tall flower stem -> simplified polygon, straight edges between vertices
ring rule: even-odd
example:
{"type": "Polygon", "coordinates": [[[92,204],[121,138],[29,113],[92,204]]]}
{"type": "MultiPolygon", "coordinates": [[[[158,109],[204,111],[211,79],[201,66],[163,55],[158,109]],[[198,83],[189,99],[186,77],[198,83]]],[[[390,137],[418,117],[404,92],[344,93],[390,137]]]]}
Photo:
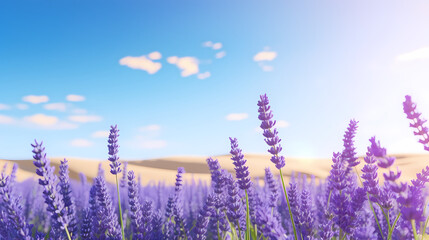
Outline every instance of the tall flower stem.
{"type": "Polygon", "coordinates": [[[250,231],[251,233],[250,227],[251,223],[250,225],[250,217],[249,206],[249,202],[247,190],[245,190],[246,200],[246,240],[250,240],[250,231]]]}
{"type": "Polygon", "coordinates": [[[123,218],[121,206],[120,194],[119,189],[118,178],[117,174],[115,175],[116,183],[118,198],[119,214],[120,221],[121,227],[121,229],[122,239],[125,240],[125,236],[124,229],[123,221],[122,217],[123,218]]]}
{"type": "Polygon", "coordinates": [[[416,227],[416,223],[414,219],[412,219],[411,222],[412,227],[413,231],[414,239],[417,240],[419,239],[417,233],[416,227]]]}
{"type": "Polygon", "coordinates": [[[293,229],[294,233],[294,239],[297,240],[298,240],[297,233],[294,221],[293,216],[290,205],[288,197],[287,192],[284,181],[282,171],[283,170],[279,169],[280,177],[281,175],[282,184],[284,192],[290,216],[293,229]]]}

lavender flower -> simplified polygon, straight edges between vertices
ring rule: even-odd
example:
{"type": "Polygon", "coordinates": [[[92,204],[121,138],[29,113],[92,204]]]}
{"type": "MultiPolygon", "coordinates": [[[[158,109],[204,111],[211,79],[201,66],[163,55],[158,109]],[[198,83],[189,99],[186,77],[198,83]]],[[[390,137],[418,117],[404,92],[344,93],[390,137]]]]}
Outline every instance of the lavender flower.
{"type": "Polygon", "coordinates": [[[143,237],[141,232],[140,232],[142,224],[142,216],[140,203],[138,198],[138,194],[137,185],[135,181],[134,171],[130,171],[128,174],[128,197],[130,212],[131,223],[133,231],[133,236],[138,239],[142,239],[143,237]]]}
{"type": "Polygon", "coordinates": [[[92,239],[91,232],[91,222],[92,218],[90,214],[90,210],[88,209],[87,208],[84,212],[83,222],[82,226],[81,235],[82,240],[88,240],[92,239]]]}
{"type": "Polygon", "coordinates": [[[98,213],[101,217],[98,219],[102,221],[100,234],[106,233],[106,236],[111,239],[121,239],[121,233],[120,229],[118,225],[117,216],[114,212],[113,204],[108,192],[106,183],[104,178],[100,177],[96,177],[95,181],[97,189],[97,203],[99,204],[98,213]]]}
{"type": "Polygon", "coordinates": [[[281,140],[278,136],[278,131],[274,128],[276,121],[271,120],[273,116],[272,112],[270,109],[269,101],[267,95],[265,94],[260,96],[260,100],[257,105],[259,106],[258,112],[260,113],[258,117],[262,122],[260,126],[263,130],[263,136],[265,137],[265,141],[271,148],[267,151],[272,154],[271,161],[276,165],[277,169],[282,169],[285,165],[285,160],[283,156],[279,156],[279,153],[283,150],[280,144],[281,140]]]}
{"type": "Polygon", "coordinates": [[[213,195],[209,195],[203,208],[200,212],[196,224],[194,232],[195,232],[195,239],[198,240],[205,240],[206,238],[207,229],[209,222],[210,217],[214,206],[214,197],[213,195]]]}
{"type": "Polygon", "coordinates": [[[51,212],[52,225],[53,229],[52,229],[55,237],[60,237],[65,230],[67,235],[69,239],[71,239],[70,235],[68,231],[66,219],[64,217],[66,210],[57,189],[54,185],[57,179],[53,172],[54,172],[54,168],[50,166],[50,161],[46,158],[46,154],[44,152],[45,149],[42,145],[42,141],[40,144],[35,140],[35,144],[31,144],[34,153],[33,157],[34,159],[33,164],[37,167],[36,174],[40,176],[39,182],[44,188],[43,195],[44,193],[45,202],[47,205],[47,211],[51,212]],[[60,236],[56,236],[57,233],[60,236]]]}
{"type": "Polygon", "coordinates": [[[16,197],[12,195],[12,191],[10,178],[5,176],[4,173],[1,173],[0,178],[0,196],[2,199],[2,204],[0,205],[0,209],[5,209],[7,213],[7,218],[9,219],[9,223],[7,227],[7,231],[1,235],[6,239],[23,239],[27,240],[31,239],[31,234],[28,227],[25,219],[23,215],[22,208],[20,204],[20,197],[16,197]]]}
{"type": "Polygon", "coordinates": [[[118,153],[119,149],[119,145],[117,144],[119,135],[119,130],[116,124],[115,126],[111,126],[110,132],[108,140],[108,152],[109,156],[108,160],[111,162],[110,165],[111,169],[110,172],[114,175],[116,175],[121,172],[121,171],[118,153]]]}
{"type": "Polygon", "coordinates": [[[75,213],[75,209],[74,200],[70,193],[72,193],[70,183],[68,166],[68,162],[65,158],[62,162],[61,160],[59,176],[60,182],[59,181],[60,188],[60,192],[63,198],[64,207],[66,212],[66,214],[64,217],[68,227],[70,233],[73,238],[76,238],[77,234],[77,228],[76,230],[77,225],[75,213]]]}
{"type": "Polygon", "coordinates": [[[232,154],[232,158],[236,173],[236,177],[238,181],[239,186],[242,190],[246,190],[249,189],[252,184],[250,180],[248,168],[245,164],[246,164],[247,160],[244,159],[244,154],[243,156],[242,151],[238,146],[238,142],[236,138],[230,138],[231,145],[231,149],[230,153],[232,154]]]}
{"type": "Polygon", "coordinates": [[[269,168],[265,168],[265,180],[268,187],[270,191],[269,200],[269,206],[273,208],[277,207],[277,204],[279,196],[278,184],[274,177],[269,168]]]}
{"type": "Polygon", "coordinates": [[[344,149],[342,153],[342,157],[344,162],[345,160],[348,164],[347,167],[346,176],[351,170],[351,168],[356,166],[360,163],[357,158],[356,155],[353,138],[355,137],[357,126],[358,121],[355,121],[353,118],[350,122],[346,132],[345,132],[343,141],[344,145],[344,149]]]}
{"type": "Polygon", "coordinates": [[[403,103],[403,108],[404,112],[407,116],[407,118],[411,120],[410,127],[415,128],[414,135],[419,136],[420,136],[419,142],[423,144],[425,150],[429,152],[429,129],[425,126],[424,125],[427,121],[420,118],[421,113],[417,112],[416,109],[416,104],[411,100],[411,96],[408,95],[404,97],[406,99],[403,103]]]}
{"type": "Polygon", "coordinates": [[[120,186],[121,188],[125,188],[127,185],[127,173],[128,175],[127,168],[128,162],[124,162],[123,166],[123,170],[122,177],[120,182],[120,186]]]}

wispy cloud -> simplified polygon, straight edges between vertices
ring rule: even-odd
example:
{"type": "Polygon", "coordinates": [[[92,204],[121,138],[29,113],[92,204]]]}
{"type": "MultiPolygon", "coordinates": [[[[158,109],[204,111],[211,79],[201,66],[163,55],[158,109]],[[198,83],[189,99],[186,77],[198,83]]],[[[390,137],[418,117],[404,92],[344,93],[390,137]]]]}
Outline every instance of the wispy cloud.
{"type": "Polygon", "coordinates": [[[184,77],[190,76],[198,73],[199,71],[199,62],[198,58],[186,56],[188,57],[182,57],[172,56],[167,58],[167,62],[176,65],[179,69],[183,70],[181,72],[181,76],[184,77]]]}
{"type": "Polygon", "coordinates": [[[219,51],[221,52],[217,52],[215,55],[215,58],[218,59],[220,59],[226,56],[226,52],[224,51],[219,51]]]}
{"type": "Polygon", "coordinates": [[[91,137],[96,138],[106,138],[108,137],[110,132],[108,131],[95,131],[97,132],[93,132],[91,136],[91,137]]]}
{"type": "Polygon", "coordinates": [[[159,131],[161,128],[161,126],[156,124],[154,124],[145,126],[139,128],[139,131],[144,132],[150,132],[159,131]]]}
{"type": "Polygon", "coordinates": [[[214,50],[218,50],[222,48],[223,46],[224,45],[220,42],[215,43],[211,41],[207,41],[203,43],[203,46],[206,47],[212,48],[214,50]]]}
{"type": "Polygon", "coordinates": [[[65,111],[66,111],[66,107],[67,108],[65,103],[51,103],[49,104],[45,104],[44,107],[47,111],[48,110],[65,111]]]}
{"type": "Polygon", "coordinates": [[[34,104],[44,103],[49,101],[49,97],[45,95],[35,96],[37,95],[27,95],[29,96],[24,96],[22,99],[23,101],[28,102],[34,104]]]}
{"type": "Polygon", "coordinates": [[[16,122],[17,121],[13,118],[8,116],[2,115],[0,115],[0,124],[12,124],[16,122]]]}
{"type": "Polygon", "coordinates": [[[70,142],[71,147],[72,146],[77,147],[89,147],[93,145],[93,142],[90,141],[86,139],[75,139],[70,142]]]}
{"type": "Polygon", "coordinates": [[[418,60],[422,60],[429,59],[429,47],[422,47],[424,48],[420,48],[413,51],[398,55],[395,59],[396,61],[403,62],[413,61],[418,60]]]}
{"type": "Polygon", "coordinates": [[[27,104],[25,104],[19,103],[21,104],[16,104],[16,107],[20,110],[25,110],[29,108],[27,104]]]}
{"type": "Polygon", "coordinates": [[[161,63],[152,61],[152,60],[159,59],[161,58],[161,54],[158,52],[151,52],[147,58],[145,55],[139,57],[127,56],[119,60],[120,65],[124,65],[130,68],[142,70],[147,72],[150,74],[154,74],[160,70],[162,66],[162,64],[161,63]]]}
{"type": "Polygon", "coordinates": [[[97,122],[102,121],[102,117],[94,115],[71,115],[73,116],[69,116],[69,120],[75,122],[83,123],[92,122],[97,122]]]}
{"type": "Polygon", "coordinates": [[[66,96],[66,100],[72,102],[78,102],[85,101],[86,98],[84,96],[72,94],[70,94],[66,96]]]}
{"type": "Polygon", "coordinates": [[[246,113],[230,113],[232,114],[228,114],[225,118],[227,119],[225,120],[232,121],[238,121],[243,120],[248,118],[248,114],[246,113]]]}
{"type": "Polygon", "coordinates": [[[203,73],[199,73],[197,76],[198,79],[205,79],[211,76],[211,73],[209,72],[205,72],[203,73]]]}
{"type": "Polygon", "coordinates": [[[154,60],[158,60],[162,58],[162,56],[160,52],[156,51],[151,53],[147,56],[151,59],[154,60]]]}
{"type": "Polygon", "coordinates": [[[8,105],[4,104],[3,104],[0,103],[0,110],[8,110],[12,108],[8,105]]]}
{"type": "Polygon", "coordinates": [[[56,116],[51,116],[43,114],[34,114],[36,115],[27,116],[23,118],[23,124],[27,125],[32,126],[40,127],[46,129],[52,129],[56,130],[65,129],[74,129],[78,127],[78,125],[64,121],[60,121],[56,116]]]}
{"type": "Polygon", "coordinates": [[[273,51],[260,51],[262,52],[258,52],[253,58],[253,60],[258,62],[261,61],[270,61],[274,60],[277,56],[277,52],[273,51]]]}

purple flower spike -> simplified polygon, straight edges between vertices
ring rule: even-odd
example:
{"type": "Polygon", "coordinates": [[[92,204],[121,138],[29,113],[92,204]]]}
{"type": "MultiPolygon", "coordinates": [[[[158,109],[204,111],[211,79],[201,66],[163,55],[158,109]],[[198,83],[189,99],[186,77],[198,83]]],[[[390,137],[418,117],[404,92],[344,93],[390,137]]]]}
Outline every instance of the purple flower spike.
{"type": "Polygon", "coordinates": [[[404,97],[406,99],[403,103],[403,108],[404,112],[407,116],[407,118],[411,120],[410,127],[415,128],[414,135],[419,136],[420,136],[419,142],[423,144],[426,151],[429,151],[429,129],[425,126],[424,125],[427,121],[420,118],[421,113],[417,112],[416,109],[416,104],[411,100],[411,96],[408,95],[404,97]]]}
{"type": "Polygon", "coordinates": [[[40,176],[39,183],[44,189],[43,193],[45,201],[47,205],[47,211],[51,213],[51,217],[52,221],[54,237],[60,238],[64,237],[65,233],[64,230],[67,226],[67,222],[65,218],[66,212],[61,196],[56,187],[57,178],[54,174],[54,167],[50,167],[50,162],[45,153],[44,152],[45,149],[42,145],[42,141],[40,144],[35,140],[35,144],[31,144],[34,153],[33,157],[34,159],[33,164],[37,167],[36,174],[40,176]]]}
{"type": "Polygon", "coordinates": [[[205,240],[210,217],[212,213],[214,206],[214,202],[215,202],[213,194],[210,194],[207,198],[206,202],[203,208],[200,212],[198,217],[198,221],[196,222],[195,233],[195,239],[198,240],[205,240]]]}
{"type": "Polygon", "coordinates": [[[267,95],[265,94],[260,96],[260,100],[257,105],[259,106],[258,112],[260,113],[258,117],[262,122],[260,126],[263,130],[263,136],[265,137],[265,141],[270,147],[268,152],[272,154],[271,161],[275,164],[277,169],[282,169],[285,165],[285,160],[283,156],[279,156],[280,151],[281,153],[282,148],[280,144],[281,140],[278,136],[278,131],[274,128],[276,121],[271,120],[273,117],[272,111],[270,109],[269,101],[267,95]]]}
{"type": "Polygon", "coordinates": [[[269,168],[265,168],[265,179],[266,183],[269,188],[270,192],[269,199],[269,206],[273,208],[278,206],[277,205],[279,196],[278,184],[276,180],[271,172],[269,168]]]}
{"type": "Polygon", "coordinates": [[[109,156],[108,159],[111,163],[110,164],[111,169],[110,172],[114,175],[115,175],[121,172],[121,164],[119,161],[118,151],[119,149],[119,145],[117,144],[119,135],[119,130],[116,124],[115,126],[111,126],[110,132],[108,140],[108,152],[109,156]]]}
{"type": "Polygon", "coordinates": [[[252,183],[249,176],[250,174],[246,165],[247,160],[244,159],[244,154],[243,156],[242,151],[238,146],[238,142],[236,138],[230,138],[231,146],[231,150],[230,152],[232,155],[233,164],[235,165],[236,177],[237,178],[240,189],[245,190],[249,189],[251,187],[252,183]]]}
{"type": "Polygon", "coordinates": [[[357,158],[356,155],[354,144],[354,138],[356,133],[358,120],[351,119],[350,122],[346,132],[345,132],[343,141],[344,149],[342,153],[342,157],[344,161],[347,161],[348,165],[347,169],[347,173],[351,171],[351,168],[356,166],[360,163],[357,158]]]}

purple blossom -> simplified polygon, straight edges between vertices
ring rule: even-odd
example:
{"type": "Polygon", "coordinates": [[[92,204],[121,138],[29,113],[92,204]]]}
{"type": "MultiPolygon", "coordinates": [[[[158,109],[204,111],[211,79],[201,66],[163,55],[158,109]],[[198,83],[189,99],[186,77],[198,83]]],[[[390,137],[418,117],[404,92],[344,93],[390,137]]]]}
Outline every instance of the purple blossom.
{"type": "Polygon", "coordinates": [[[121,239],[121,232],[120,228],[118,224],[118,216],[115,214],[111,197],[110,197],[104,177],[95,177],[95,181],[97,188],[97,202],[99,206],[97,210],[100,217],[99,219],[102,223],[101,228],[100,234],[104,234],[110,239],[121,239]]]}
{"type": "Polygon", "coordinates": [[[408,95],[404,97],[406,99],[403,103],[403,108],[404,112],[407,116],[407,118],[411,120],[410,127],[415,128],[414,135],[419,136],[420,136],[419,142],[423,144],[425,150],[429,152],[429,136],[428,134],[429,130],[424,124],[428,121],[421,118],[420,117],[421,113],[417,112],[416,109],[416,104],[411,100],[411,96],[408,95]]]}
{"type": "Polygon", "coordinates": [[[272,111],[270,109],[269,100],[266,94],[260,95],[260,99],[257,104],[259,107],[258,111],[259,113],[258,117],[262,122],[260,126],[263,130],[263,136],[265,137],[265,141],[270,147],[268,152],[272,154],[271,160],[275,165],[277,169],[282,169],[285,165],[285,160],[283,156],[279,156],[279,154],[282,150],[281,143],[280,145],[281,140],[278,136],[278,132],[276,128],[274,128],[276,121],[271,120],[273,117],[272,111]]]}
{"type": "Polygon", "coordinates": [[[205,240],[210,217],[214,207],[214,198],[213,194],[212,194],[207,197],[207,198],[206,202],[203,208],[200,212],[197,219],[196,226],[194,231],[196,240],[205,240]]]}
{"type": "Polygon", "coordinates": [[[344,149],[341,156],[344,159],[341,161],[345,161],[348,163],[347,168],[346,174],[348,174],[351,170],[351,168],[356,166],[361,162],[359,162],[355,152],[356,148],[354,146],[354,138],[356,133],[358,120],[356,122],[353,118],[350,122],[348,127],[344,135],[343,142],[344,149]]]}
{"type": "Polygon", "coordinates": [[[77,234],[77,226],[75,210],[74,200],[72,196],[72,192],[70,184],[68,165],[68,162],[65,158],[62,162],[61,160],[60,168],[59,177],[60,192],[63,198],[64,207],[66,212],[66,214],[64,217],[70,233],[73,238],[76,238],[77,234]]]}
{"type": "Polygon", "coordinates": [[[133,236],[138,239],[142,239],[142,233],[140,232],[142,224],[142,216],[140,202],[138,198],[138,194],[137,185],[135,181],[134,171],[130,171],[128,174],[128,197],[130,212],[131,223],[133,231],[133,236]]]}
{"type": "Polygon", "coordinates": [[[269,168],[265,168],[265,180],[267,185],[269,189],[269,206],[273,208],[276,207],[277,207],[277,203],[279,198],[279,193],[278,184],[274,177],[269,168]]]}
{"type": "Polygon", "coordinates": [[[236,175],[236,177],[238,181],[239,186],[242,190],[246,190],[250,188],[252,184],[251,180],[250,179],[248,168],[245,164],[246,164],[247,160],[244,159],[244,154],[243,156],[242,151],[238,146],[238,142],[236,138],[230,138],[231,145],[231,149],[230,153],[232,156],[233,163],[235,167],[236,175]]]}
{"type": "Polygon", "coordinates": [[[92,229],[91,228],[92,217],[89,209],[86,209],[84,212],[82,228],[81,232],[81,236],[82,240],[90,240],[92,239],[91,232],[92,229]]]}
{"type": "Polygon", "coordinates": [[[22,207],[19,203],[21,198],[22,197],[15,197],[12,193],[11,182],[9,177],[6,177],[4,173],[1,173],[0,178],[0,196],[2,200],[0,206],[1,211],[4,209],[9,221],[6,228],[6,231],[2,234],[5,239],[23,239],[27,240],[31,239],[31,234],[23,214],[22,207]]]}
{"type": "Polygon", "coordinates": [[[119,161],[118,150],[119,152],[119,145],[117,144],[119,135],[119,130],[116,124],[115,126],[111,126],[110,132],[108,140],[108,152],[109,156],[108,159],[111,163],[110,164],[111,169],[110,172],[114,175],[116,175],[121,172],[121,167],[120,169],[121,164],[119,161]]]}
{"type": "Polygon", "coordinates": [[[52,225],[53,229],[52,229],[54,237],[65,237],[64,229],[67,228],[67,223],[65,217],[64,217],[67,213],[60,195],[57,188],[55,186],[57,179],[54,173],[54,167],[50,167],[50,162],[45,153],[44,152],[45,148],[42,146],[42,142],[39,144],[36,140],[35,143],[30,145],[33,147],[33,164],[37,167],[36,174],[40,176],[39,180],[39,184],[44,188],[43,194],[47,207],[47,211],[51,213],[52,225]]]}

